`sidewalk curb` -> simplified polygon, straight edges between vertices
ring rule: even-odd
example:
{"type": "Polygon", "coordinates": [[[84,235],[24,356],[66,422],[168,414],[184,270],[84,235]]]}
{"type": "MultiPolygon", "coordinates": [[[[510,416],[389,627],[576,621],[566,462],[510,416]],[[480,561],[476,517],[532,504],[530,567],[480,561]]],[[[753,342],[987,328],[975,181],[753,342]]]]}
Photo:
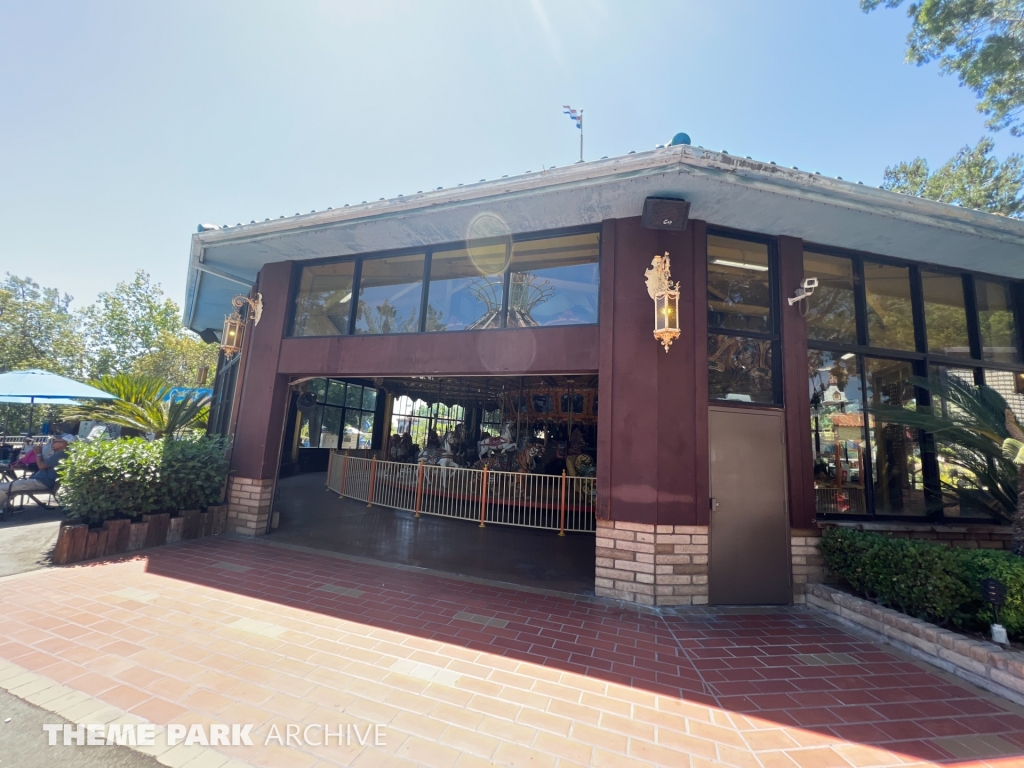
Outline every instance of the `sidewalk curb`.
{"type": "MultiPolygon", "coordinates": [[[[29,703],[77,724],[141,724],[151,722],[8,661],[0,658],[0,688],[29,703]]],[[[251,764],[223,754],[212,748],[198,745],[188,746],[181,744],[170,747],[166,741],[166,726],[156,725],[156,738],[153,746],[122,745],[132,750],[151,756],[170,768],[251,768],[251,764]]]]}

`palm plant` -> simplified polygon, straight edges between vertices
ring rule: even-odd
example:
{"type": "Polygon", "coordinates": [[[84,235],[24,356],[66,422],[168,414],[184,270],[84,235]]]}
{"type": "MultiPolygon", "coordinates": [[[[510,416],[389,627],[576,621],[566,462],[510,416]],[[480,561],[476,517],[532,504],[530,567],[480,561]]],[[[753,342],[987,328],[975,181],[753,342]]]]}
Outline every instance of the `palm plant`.
{"type": "Polygon", "coordinates": [[[938,453],[947,465],[957,470],[956,480],[942,478],[940,506],[967,504],[981,508],[996,517],[1013,523],[1015,548],[1018,553],[1024,552],[1024,496],[1019,490],[1024,488],[1024,433],[1002,395],[989,386],[978,386],[954,375],[939,380],[914,377],[911,383],[931,393],[933,405],[928,407],[907,408],[889,405],[874,405],[869,408],[877,420],[926,431],[934,436],[938,453]]]}
{"type": "Polygon", "coordinates": [[[71,418],[97,420],[146,433],[155,433],[158,438],[178,436],[187,431],[206,428],[211,397],[189,393],[182,397],[176,397],[168,383],[160,377],[135,374],[105,375],[89,383],[97,388],[114,395],[117,399],[80,405],[69,414],[71,418]]]}

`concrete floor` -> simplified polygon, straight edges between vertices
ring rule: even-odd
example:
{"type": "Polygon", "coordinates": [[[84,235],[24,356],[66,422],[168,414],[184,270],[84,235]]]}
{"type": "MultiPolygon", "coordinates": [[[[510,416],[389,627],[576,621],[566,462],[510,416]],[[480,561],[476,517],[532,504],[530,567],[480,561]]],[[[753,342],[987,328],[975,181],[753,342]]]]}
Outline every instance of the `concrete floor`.
{"type": "Polygon", "coordinates": [[[297,545],[514,584],[580,594],[594,594],[595,535],[575,533],[560,537],[553,531],[490,525],[483,529],[470,522],[426,515],[416,518],[410,513],[341,498],[325,488],[325,473],[310,473],[281,479],[275,508],[280,514],[280,524],[269,539],[274,542],[297,545]]]}
{"type": "Polygon", "coordinates": [[[28,503],[23,511],[9,514],[7,521],[0,522],[0,577],[38,569],[48,566],[64,513],[56,509],[50,510],[28,503]]]}

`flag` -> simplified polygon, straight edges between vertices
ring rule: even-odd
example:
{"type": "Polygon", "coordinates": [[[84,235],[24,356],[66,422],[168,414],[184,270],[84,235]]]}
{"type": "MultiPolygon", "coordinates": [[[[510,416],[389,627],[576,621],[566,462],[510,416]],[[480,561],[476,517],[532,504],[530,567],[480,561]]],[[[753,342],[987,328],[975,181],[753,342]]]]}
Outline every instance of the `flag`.
{"type": "Polygon", "coordinates": [[[567,105],[563,105],[563,112],[571,118],[575,123],[577,128],[582,129],[582,114],[576,110],[567,105]]]}

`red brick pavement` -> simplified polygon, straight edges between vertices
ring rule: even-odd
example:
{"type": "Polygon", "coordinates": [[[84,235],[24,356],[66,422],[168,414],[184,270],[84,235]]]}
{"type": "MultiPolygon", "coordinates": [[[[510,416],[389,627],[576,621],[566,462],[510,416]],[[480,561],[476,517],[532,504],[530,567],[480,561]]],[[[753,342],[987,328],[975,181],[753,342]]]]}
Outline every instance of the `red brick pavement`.
{"type": "Polygon", "coordinates": [[[5,583],[0,596],[0,657],[154,722],[254,722],[262,734],[274,722],[337,722],[339,717],[388,724],[388,748],[229,749],[232,756],[267,765],[459,765],[615,765],[851,766],[941,762],[962,765],[1024,765],[1024,710],[851,634],[807,609],[735,614],[710,609],[660,613],[607,602],[541,594],[258,543],[220,538],[149,551],[146,557],[41,571],[5,583]]]}

